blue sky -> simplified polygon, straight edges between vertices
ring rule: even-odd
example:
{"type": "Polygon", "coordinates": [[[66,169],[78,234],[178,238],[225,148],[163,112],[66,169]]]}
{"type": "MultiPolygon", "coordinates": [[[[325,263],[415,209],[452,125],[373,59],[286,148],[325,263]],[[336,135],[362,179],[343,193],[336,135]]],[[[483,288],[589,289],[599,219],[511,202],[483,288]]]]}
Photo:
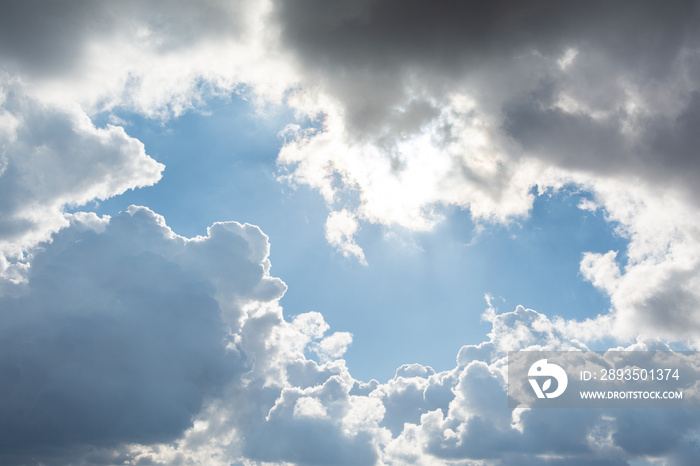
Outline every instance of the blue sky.
{"type": "Polygon", "coordinates": [[[630,350],[697,350],[700,345],[700,204],[697,124],[700,117],[699,4],[695,2],[472,3],[366,0],[333,5],[317,0],[131,2],[13,1],[0,4],[0,463],[33,465],[90,464],[507,465],[688,465],[700,462],[700,416],[692,409],[508,409],[507,351],[630,350]]]}
{"type": "Polygon", "coordinates": [[[282,142],[279,132],[295,118],[281,106],[262,115],[242,96],[212,99],[206,105],[166,124],[133,114],[118,114],[130,134],[145,143],[147,153],[166,166],[162,180],[153,186],[132,191],[96,204],[94,211],[101,215],[115,215],[132,205],[144,205],[163,215],[176,233],[189,237],[206,234],[206,227],[217,221],[234,220],[257,225],[270,237],[272,272],[290,286],[281,302],[288,316],[319,310],[333,329],[352,332],[355,342],[345,357],[354,376],[361,380],[389,380],[401,364],[421,363],[442,371],[452,366],[457,349],[466,344],[479,344],[491,328],[480,319],[486,306],[485,293],[495,297],[494,304],[505,311],[522,304],[550,315],[583,319],[606,313],[611,301],[582,278],[577,267],[583,251],[607,252],[612,249],[624,252],[626,241],[614,232],[614,224],[605,220],[605,213],[580,210],[577,205],[591,194],[574,186],[537,196],[530,214],[507,225],[487,224],[479,232],[467,212],[453,207],[444,209],[444,220],[426,233],[367,224],[357,236],[369,262],[366,266],[338,254],[323,238],[326,208],[320,196],[304,187],[292,187],[277,178],[281,172],[275,161],[282,142]]]}

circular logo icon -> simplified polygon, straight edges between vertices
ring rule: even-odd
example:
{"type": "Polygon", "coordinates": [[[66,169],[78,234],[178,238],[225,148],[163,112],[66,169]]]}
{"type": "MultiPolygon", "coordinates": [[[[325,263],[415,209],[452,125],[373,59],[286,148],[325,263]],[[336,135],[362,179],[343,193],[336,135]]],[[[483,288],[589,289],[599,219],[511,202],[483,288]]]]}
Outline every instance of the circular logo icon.
{"type": "Polygon", "coordinates": [[[529,381],[537,397],[541,399],[546,398],[555,398],[563,394],[568,384],[568,378],[566,372],[559,365],[547,362],[547,359],[542,359],[535,362],[530,368],[528,372],[529,381]],[[552,387],[552,380],[556,381],[555,387],[552,387]]]}

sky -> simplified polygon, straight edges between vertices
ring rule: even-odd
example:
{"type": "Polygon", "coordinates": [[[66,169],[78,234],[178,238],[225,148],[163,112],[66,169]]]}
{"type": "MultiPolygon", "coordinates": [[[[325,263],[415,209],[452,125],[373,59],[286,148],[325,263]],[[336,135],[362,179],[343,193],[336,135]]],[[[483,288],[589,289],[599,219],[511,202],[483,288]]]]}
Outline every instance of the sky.
{"type": "Polygon", "coordinates": [[[700,461],[700,413],[690,409],[512,409],[506,401],[508,350],[698,350],[700,346],[700,155],[700,3],[691,1],[481,2],[366,0],[339,3],[316,0],[253,1],[4,1],[0,3],[0,463],[21,465],[260,465],[264,464],[455,465],[694,465],[700,461]]]}

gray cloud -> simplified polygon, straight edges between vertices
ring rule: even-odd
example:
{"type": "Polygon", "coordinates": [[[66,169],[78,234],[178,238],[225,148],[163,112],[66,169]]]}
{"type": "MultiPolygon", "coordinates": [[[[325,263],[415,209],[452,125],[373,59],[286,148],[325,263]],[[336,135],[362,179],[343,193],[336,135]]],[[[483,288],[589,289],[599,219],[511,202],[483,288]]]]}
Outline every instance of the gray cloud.
{"type": "MultiPolygon", "coordinates": [[[[362,132],[376,132],[392,119],[391,107],[409,103],[416,95],[440,99],[450,92],[466,88],[484,101],[501,101],[529,84],[532,78],[518,72],[520,59],[533,51],[555,60],[571,47],[602,54],[602,62],[585,73],[598,73],[596,84],[608,90],[617,76],[631,75],[640,80],[659,79],[666,75],[683,46],[696,44],[697,3],[691,2],[566,2],[538,1],[525,4],[507,1],[487,2],[406,2],[387,0],[354,2],[341,8],[313,0],[277,2],[275,15],[282,29],[282,43],[304,63],[304,70],[345,105],[351,127],[362,132]],[[493,87],[479,77],[485,69],[494,81],[510,85],[493,87]]],[[[546,78],[555,70],[550,68],[530,68],[540,76],[546,78]]]]}
{"type": "MultiPolygon", "coordinates": [[[[612,314],[624,317],[613,327],[617,337],[662,330],[683,339],[698,328],[692,313],[698,298],[692,285],[677,292],[673,278],[692,270],[689,280],[697,279],[697,210],[699,205],[697,145],[700,71],[699,48],[700,3],[679,1],[663,4],[656,2],[430,2],[366,1],[335,9],[312,0],[278,2],[274,16],[281,30],[281,45],[300,62],[302,83],[331,102],[305,107],[327,119],[324,130],[310,133],[301,131],[281,149],[280,160],[291,168],[290,180],[318,188],[333,211],[344,211],[346,219],[425,231],[436,223],[435,206],[454,205],[469,211],[474,219],[506,222],[529,213],[535,197],[532,190],[574,184],[593,193],[599,207],[629,242],[629,262],[620,272],[619,286],[604,289],[613,300],[612,314]],[[339,192],[356,192],[359,205],[345,202],[339,192]],[[634,319],[639,312],[652,318],[634,319]],[[664,321],[662,328],[646,324],[664,321]]],[[[353,241],[355,228],[345,239],[363,259],[361,245],[353,241]]]]}
{"type": "MultiPolygon", "coordinates": [[[[476,103],[471,113],[458,118],[477,118],[491,122],[488,136],[497,142],[503,156],[500,176],[480,185],[472,170],[465,170],[459,157],[454,159],[455,171],[464,173],[463,185],[474,185],[501,203],[507,186],[514,186],[511,163],[525,157],[569,172],[623,179],[640,179],[649,184],[684,191],[691,202],[697,202],[697,139],[695,126],[700,63],[695,52],[699,44],[700,5],[696,2],[527,2],[402,2],[390,0],[362,1],[339,9],[314,0],[279,2],[274,14],[282,30],[282,44],[302,62],[309,84],[317,86],[342,103],[344,128],[353,140],[371,140],[384,157],[402,161],[405,156],[397,146],[403,138],[427,133],[424,126],[431,122],[440,128],[438,134],[453,135],[435,143],[436,150],[445,152],[460,129],[444,120],[454,94],[465,94],[476,103]]],[[[447,192],[442,199],[427,199],[473,207],[473,199],[456,199],[447,192]]],[[[548,183],[533,174],[530,187],[548,183]]],[[[361,190],[367,188],[350,173],[348,186],[358,182],[361,190]]]]}
{"type": "Polygon", "coordinates": [[[347,411],[349,402],[348,393],[349,388],[336,376],[331,376],[324,383],[313,390],[302,393],[295,389],[283,390],[263,423],[261,419],[250,419],[244,428],[250,434],[244,450],[245,455],[257,461],[280,462],[290,462],[301,465],[349,465],[376,464],[378,457],[371,433],[361,432],[351,435],[344,433],[340,423],[347,411]],[[302,400],[313,400],[313,404],[323,408],[323,411],[306,413],[299,407],[304,405],[302,400]]]}
{"type": "MultiPolygon", "coordinates": [[[[506,361],[506,351],[510,349],[539,350],[546,348],[562,350],[579,345],[559,332],[555,324],[539,313],[519,307],[514,311],[489,316],[493,326],[490,340],[477,347],[463,347],[460,358],[465,364],[422,383],[427,387],[447,381],[454,397],[447,406],[426,411],[418,421],[410,421],[386,448],[393,458],[410,463],[448,464],[452,461],[483,461],[492,465],[539,464],[583,464],[620,465],[635,460],[666,458],[679,464],[694,464],[700,456],[695,436],[700,425],[700,418],[694,410],[622,409],[545,409],[515,410],[506,408],[506,386],[502,376],[506,361]],[[475,360],[466,361],[467,354],[476,355],[477,351],[489,362],[475,360]],[[484,355],[487,346],[493,351],[484,355]]],[[[393,395],[394,409],[410,409],[421,403],[406,397],[405,392],[398,391],[393,395]]],[[[636,351],[661,349],[650,341],[627,349],[636,351]]],[[[425,379],[415,377],[411,382],[415,384],[425,379]]]]}
{"type": "MultiPolygon", "coordinates": [[[[287,324],[275,303],[285,286],[269,275],[267,238],[255,227],[233,223],[215,224],[204,239],[186,240],[174,234],[157,215],[146,208],[134,208],[107,221],[81,213],[35,256],[29,283],[20,296],[0,298],[4,318],[0,336],[0,458],[4,463],[51,464],[227,464],[237,461],[289,462],[302,465],[403,463],[430,464],[476,461],[497,465],[520,464],[621,464],[650,455],[687,465],[700,454],[693,439],[700,420],[692,410],[532,410],[519,413],[507,408],[503,369],[509,349],[585,349],[545,316],[524,307],[498,315],[491,307],[483,317],[493,325],[488,342],[461,349],[454,369],[439,373],[419,364],[402,365],[392,381],[363,384],[351,378],[342,359],[319,364],[303,356],[323,335],[327,326],[318,313],[308,313],[287,324]]],[[[665,349],[652,340],[629,349],[665,349]]]]}
{"type": "Polygon", "coordinates": [[[679,99],[687,95],[688,99],[674,114],[668,115],[659,114],[636,119],[626,113],[621,104],[617,107],[610,106],[612,112],[607,116],[596,118],[583,111],[569,112],[552,106],[554,90],[542,92],[534,91],[525,96],[508,101],[504,107],[503,130],[527,152],[565,169],[613,178],[642,179],[651,184],[675,188],[683,187],[689,201],[697,202],[698,186],[694,181],[700,168],[695,149],[700,142],[696,133],[700,100],[696,89],[677,89],[679,99]],[[625,134],[625,127],[629,124],[633,125],[639,133],[637,138],[625,134]]]}
{"type": "Polygon", "coordinates": [[[207,398],[221,395],[222,388],[252,364],[240,351],[229,349],[241,309],[236,313],[229,300],[240,306],[252,300],[276,300],[285,289],[280,280],[266,277],[267,239],[257,228],[235,224],[217,224],[207,237],[190,243],[175,235],[149,210],[133,208],[103,224],[97,231],[79,219],[56,235],[34,258],[28,284],[20,296],[0,298],[4,318],[0,334],[0,452],[4,458],[20,457],[41,459],[41,452],[86,445],[108,447],[128,443],[169,442],[184,433],[207,398]],[[219,289],[227,289],[226,302],[219,302],[219,289]]]}
{"type": "Polygon", "coordinates": [[[110,1],[68,0],[49,2],[38,0],[11,0],[3,2],[0,18],[0,54],[3,58],[5,69],[38,78],[53,77],[71,73],[85,65],[84,60],[89,57],[89,47],[96,42],[118,38],[126,39],[131,35],[140,36],[144,49],[155,46],[159,53],[168,53],[191,46],[193,42],[205,40],[210,37],[237,36],[243,26],[240,5],[221,1],[209,0],[195,4],[187,1],[124,1],[116,5],[110,1]]]}
{"type": "Polygon", "coordinates": [[[673,58],[674,53],[687,35],[695,33],[689,27],[697,20],[695,3],[678,1],[668,3],[623,1],[611,3],[603,1],[562,3],[553,1],[540,1],[524,4],[509,1],[481,2],[420,1],[404,2],[396,0],[363,1],[339,8],[332,7],[319,0],[279,2],[275,11],[283,29],[283,37],[308,65],[322,67],[329,72],[335,68],[349,71],[358,67],[374,71],[406,65],[437,67],[441,71],[457,70],[460,74],[474,65],[503,57],[510,58],[516,54],[533,48],[555,56],[584,41],[606,49],[627,66],[653,59],[662,63],[673,58]]]}

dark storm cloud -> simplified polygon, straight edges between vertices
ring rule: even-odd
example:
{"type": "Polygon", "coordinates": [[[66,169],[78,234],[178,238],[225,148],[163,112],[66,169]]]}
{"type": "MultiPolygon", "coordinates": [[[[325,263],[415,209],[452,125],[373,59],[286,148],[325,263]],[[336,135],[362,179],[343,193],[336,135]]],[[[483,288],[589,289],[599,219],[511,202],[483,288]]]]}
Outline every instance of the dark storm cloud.
{"type": "Polygon", "coordinates": [[[688,99],[675,115],[656,115],[635,121],[640,133],[635,139],[624,135],[625,113],[621,108],[610,116],[595,118],[584,112],[567,112],[559,108],[553,108],[535,92],[519,99],[513,99],[504,106],[503,129],[527,151],[557,166],[578,171],[613,177],[636,177],[671,186],[680,184],[688,189],[692,199],[697,202],[700,189],[695,180],[700,172],[700,158],[697,151],[700,141],[697,130],[700,126],[700,94],[696,89],[688,93],[688,99]]]}
{"type": "Polygon", "coordinates": [[[504,108],[504,130],[521,144],[528,151],[549,157],[556,161],[558,165],[568,168],[587,170],[598,170],[602,162],[606,162],[607,170],[619,172],[624,170],[628,164],[626,142],[620,131],[619,123],[614,117],[599,121],[584,113],[573,114],[557,108],[551,108],[546,100],[540,100],[539,93],[533,92],[526,99],[510,102],[504,108]]]}
{"type": "Polygon", "coordinates": [[[665,166],[672,170],[691,166],[695,172],[700,168],[700,157],[698,157],[698,149],[700,145],[700,96],[700,87],[687,95],[687,103],[674,119],[664,119],[650,123],[650,129],[645,142],[648,142],[649,155],[655,162],[662,161],[665,166]]]}
{"type": "Polygon", "coordinates": [[[278,1],[275,15],[282,29],[282,42],[305,65],[305,72],[344,104],[347,129],[356,137],[399,138],[401,120],[415,104],[435,111],[424,113],[414,130],[438,116],[437,108],[451,92],[463,92],[477,99],[479,111],[501,123],[500,136],[516,143],[511,158],[526,154],[562,168],[606,175],[632,174],[654,182],[660,173],[664,183],[678,177],[692,190],[697,171],[697,89],[699,61],[693,51],[700,43],[700,3],[684,1],[662,2],[647,1],[537,2],[427,1],[376,0],[340,5],[316,0],[278,1]],[[625,107],[630,87],[643,95],[649,113],[642,117],[632,116],[625,107]],[[579,53],[571,68],[563,71],[556,63],[569,48],[579,53]],[[584,104],[584,109],[563,109],[557,105],[562,96],[575,98],[584,104]],[[631,124],[635,134],[624,131],[631,124]]]}
{"type": "Polygon", "coordinates": [[[353,2],[349,5],[319,0],[278,1],[276,13],[283,28],[283,37],[308,65],[326,70],[341,69],[351,73],[358,67],[377,71],[405,66],[438,67],[440,72],[466,69],[497,58],[510,58],[515,54],[533,49],[549,54],[560,54],[568,47],[585,43],[596,44],[630,65],[643,63],[651,58],[662,63],[671,59],[697,17],[696,3],[684,1],[665,2],[643,1],[581,1],[573,2],[545,1],[524,2],[508,1],[415,1],[385,0],[353,2]]]}

